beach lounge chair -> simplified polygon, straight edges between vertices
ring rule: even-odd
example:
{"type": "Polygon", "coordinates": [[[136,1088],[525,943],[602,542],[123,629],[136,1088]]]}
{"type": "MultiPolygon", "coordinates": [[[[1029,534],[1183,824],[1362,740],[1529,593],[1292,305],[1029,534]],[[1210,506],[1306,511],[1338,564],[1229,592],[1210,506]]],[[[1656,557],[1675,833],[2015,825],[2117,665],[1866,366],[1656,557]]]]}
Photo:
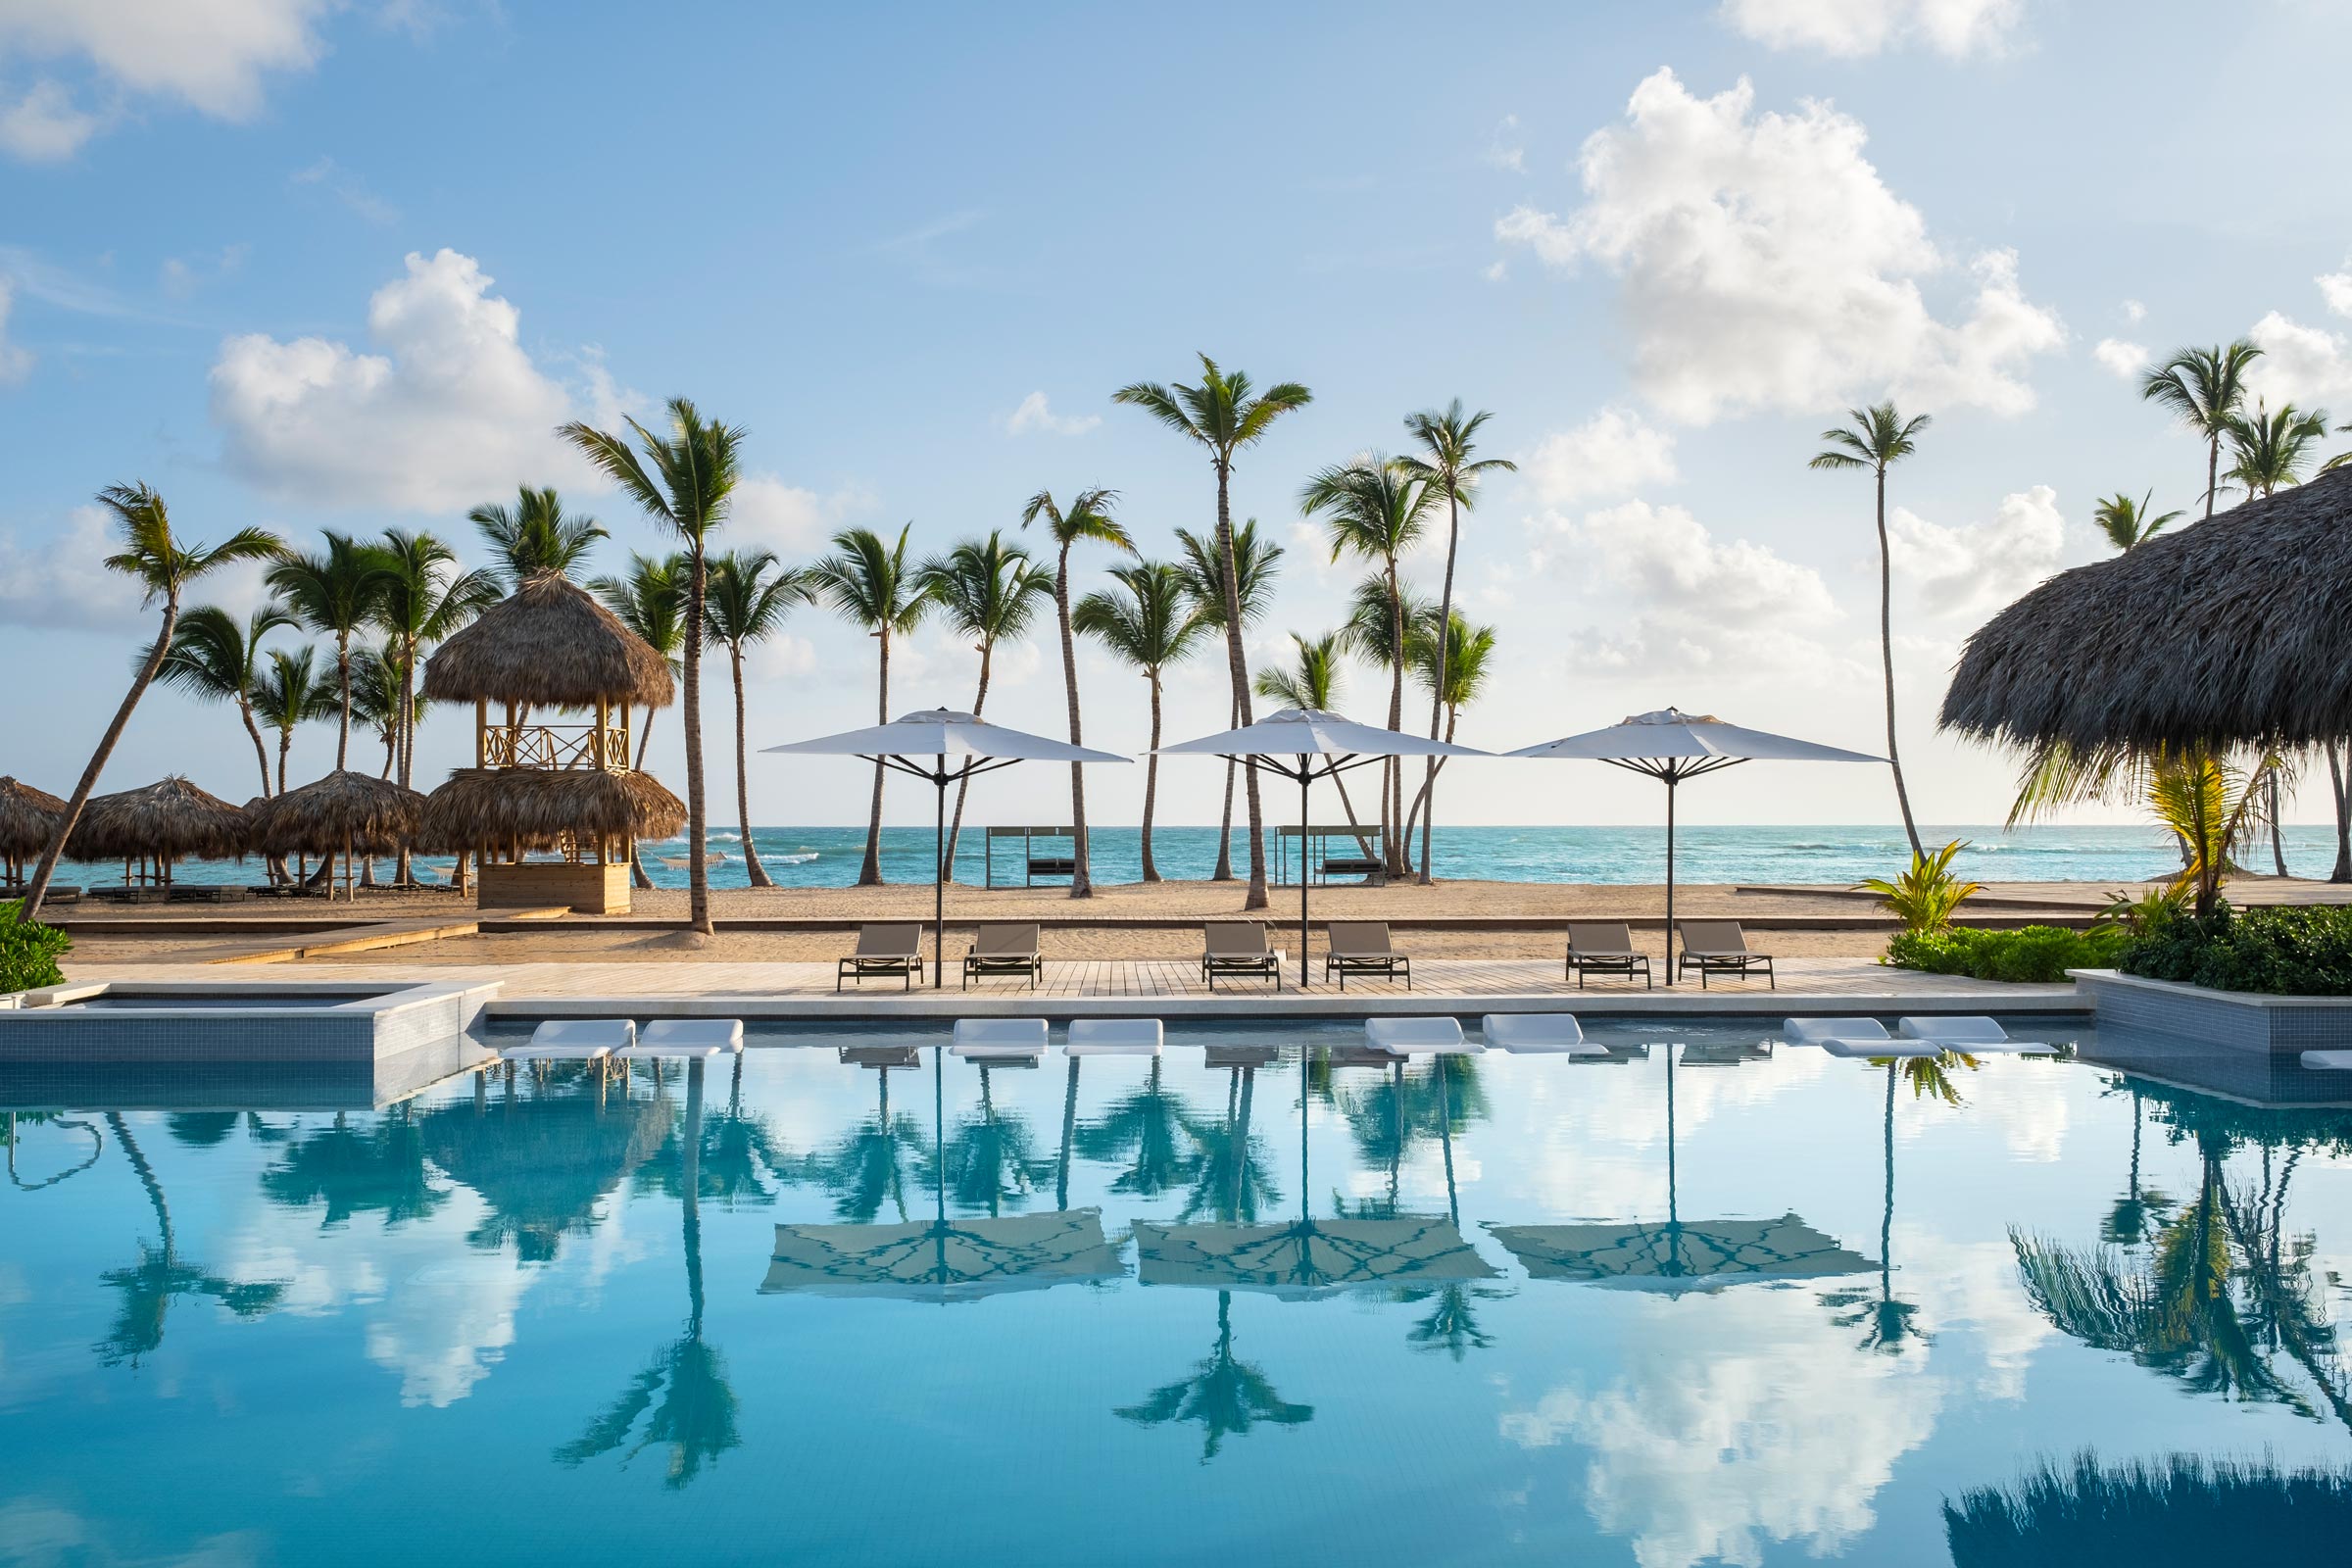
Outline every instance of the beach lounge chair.
{"type": "Polygon", "coordinates": [[[2340,1049],[2324,1049],[2303,1052],[2300,1056],[2300,1065],[2311,1070],[2352,1070],[2352,1050],[2340,1049]]]}
{"type": "Polygon", "coordinates": [[[860,981],[869,976],[899,976],[905,983],[902,989],[910,989],[912,981],[920,979],[924,962],[921,952],[921,925],[915,921],[862,924],[854,953],[838,961],[836,991],[841,992],[843,979],[860,981]]]}
{"type": "Polygon", "coordinates": [[[1894,1039],[1876,1017],[1788,1018],[1784,1020],[1784,1040],[1792,1045],[1821,1047],[1828,1054],[1842,1057],[1911,1057],[1940,1054],[1941,1047],[1925,1042],[1894,1039]]]}
{"type": "Polygon", "coordinates": [[[1395,979],[1401,975],[1409,991],[1411,985],[1409,957],[1395,950],[1386,921],[1332,921],[1327,924],[1326,981],[1336,972],[1343,992],[1348,973],[1395,979]]]}
{"type": "Polygon", "coordinates": [[[973,979],[1001,975],[1026,976],[1033,991],[1042,975],[1039,922],[980,924],[962,965],[962,987],[967,990],[973,979]]]}
{"type": "Polygon", "coordinates": [[[1648,990],[1652,984],[1648,956],[1634,947],[1628,922],[1569,922],[1565,977],[1575,979],[1581,991],[1587,972],[1628,979],[1639,973],[1648,990]]]}
{"type": "Polygon", "coordinates": [[[1773,990],[1778,988],[1771,956],[1754,952],[1748,947],[1739,922],[1731,920],[1690,920],[1677,923],[1682,945],[1677,966],[1677,977],[1694,968],[1700,973],[1703,991],[1711,976],[1744,977],[1759,970],[1767,975],[1773,990]]]}
{"type": "Polygon", "coordinates": [[[1280,960],[1269,947],[1264,925],[1253,921],[1222,921],[1205,923],[1201,972],[1205,984],[1212,993],[1217,976],[1247,976],[1271,979],[1277,991],[1281,990],[1280,960]]]}
{"type": "Polygon", "coordinates": [[[1068,1056],[1102,1055],[1159,1056],[1163,1042],[1163,1026],[1158,1018],[1083,1018],[1072,1020],[1067,1027],[1064,1051],[1068,1056]]]}
{"type": "Polygon", "coordinates": [[[499,1054],[505,1061],[565,1060],[598,1061],[636,1043],[635,1023],[628,1019],[549,1019],[540,1023],[527,1043],[503,1048],[499,1054]]]}
{"type": "Polygon", "coordinates": [[[1904,1040],[1928,1042],[1966,1054],[2055,1054],[2056,1048],[2046,1043],[2011,1039],[1999,1023],[1991,1017],[1977,1015],[1904,1016],[1898,1020],[1897,1035],[1904,1040]]]}
{"type": "Polygon", "coordinates": [[[1364,1021],[1366,1044],[1395,1055],[1477,1054],[1485,1048],[1465,1038],[1458,1020],[1448,1015],[1397,1017],[1370,1017],[1364,1021]]]}
{"type": "Polygon", "coordinates": [[[1587,1042],[1578,1019],[1571,1013],[1486,1014],[1481,1021],[1481,1033],[1488,1049],[1498,1049],[1515,1054],[1552,1054],[1576,1055],[1604,1055],[1606,1049],[1587,1042]]]}
{"type": "Polygon", "coordinates": [[[638,1034],[635,1044],[618,1049],[614,1054],[630,1059],[679,1059],[706,1058],[742,1052],[744,1035],[742,1020],[727,1018],[668,1018],[650,1020],[638,1034]]]}
{"type": "Polygon", "coordinates": [[[1044,1018],[963,1018],[955,1023],[951,1053],[966,1059],[989,1062],[1012,1062],[1034,1065],[1046,1048],[1048,1027],[1044,1018]]]}

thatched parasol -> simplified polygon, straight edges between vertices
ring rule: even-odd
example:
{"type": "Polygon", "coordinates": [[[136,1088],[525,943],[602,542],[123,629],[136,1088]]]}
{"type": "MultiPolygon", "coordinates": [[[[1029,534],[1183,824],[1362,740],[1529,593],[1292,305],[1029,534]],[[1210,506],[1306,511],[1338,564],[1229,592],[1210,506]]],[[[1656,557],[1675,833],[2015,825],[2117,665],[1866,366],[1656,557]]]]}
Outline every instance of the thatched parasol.
{"type": "Polygon", "coordinates": [[[415,839],[427,799],[420,793],[385,779],[348,770],[338,770],[253,808],[255,847],[270,855],[352,853],[368,857],[392,855],[415,839]]]}
{"type": "Polygon", "coordinates": [[[666,661],[590,595],[556,572],[543,572],[526,579],[514,592],[440,644],[425,665],[422,695],[433,702],[516,702],[534,707],[590,708],[600,701],[628,702],[646,710],[665,706],[673,700],[673,682],[666,661]]]}
{"type": "Polygon", "coordinates": [[[146,787],[89,799],[67,844],[67,858],[87,861],[156,858],[168,873],[172,862],[180,858],[240,858],[250,850],[251,820],[242,808],[211,795],[179,776],[170,776],[146,787]]]}
{"type": "Polygon", "coordinates": [[[11,776],[0,776],[0,860],[5,862],[13,878],[24,858],[45,852],[66,803],[11,776]]]}
{"type": "Polygon", "coordinates": [[[417,844],[432,854],[507,848],[553,849],[569,840],[665,838],[681,830],[687,810],[678,798],[648,773],[586,769],[461,770],[426,799],[417,844]]]}
{"type": "Polygon", "coordinates": [[[2293,746],[2352,735],[2352,467],[2234,509],[2099,563],[2060,573],[2008,607],[1969,639],[1942,707],[1941,724],[1966,734],[2031,749],[2058,741],[2085,754],[2109,747],[2293,746]]]}

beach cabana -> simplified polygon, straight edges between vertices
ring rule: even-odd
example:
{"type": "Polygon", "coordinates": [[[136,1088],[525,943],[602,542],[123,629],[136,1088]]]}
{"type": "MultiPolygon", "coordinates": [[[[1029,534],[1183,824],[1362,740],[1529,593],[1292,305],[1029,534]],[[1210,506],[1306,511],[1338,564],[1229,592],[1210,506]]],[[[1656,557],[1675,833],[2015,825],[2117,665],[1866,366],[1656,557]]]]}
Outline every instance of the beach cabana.
{"type": "Polygon", "coordinates": [[[673,794],[634,768],[630,742],[634,714],[671,703],[675,688],[665,660],[583,590],[555,572],[528,577],[509,596],[442,643],[426,662],[422,695],[432,701],[473,705],[476,758],[429,797],[421,841],[432,850],[478,856],[477,904],[481,907],[564,905],[585,913],[619,913],[630,909],[629,860],[635,840],[674,834],[686,816],[673,794]],[[556,724],[533,719],[549,710],[574,720],[556,724]]]}
{"type": "Polygon", "coordinates": [[[270,856],[310,855],[342,856],[345,896],[351,896],[353,856],[385,857],[416,843],[427,798],[387,779],[348,770],[334,770],[322,778],[248,808],[252,822],[252,847],[270,856]]]}
{"type": "Polygon", "coordinates": [[[251,849],[252,822],[243,808],[209,794],[181,776],[172,775],[145,787],[89,799],[66,846],[66,858],[83,861],[125,861],[124,882],[132,881],[130,862],[151,862],[156,881],[169,886],[175,862],[187,858],[242,858],[251,849]]]}
{"type": "Polygon", "coordinates": [[[0,776],[0,879],[13,886],[25,882],[25,862],[45,852],[66,805],[62,800],[11,776],[0,776]]]}

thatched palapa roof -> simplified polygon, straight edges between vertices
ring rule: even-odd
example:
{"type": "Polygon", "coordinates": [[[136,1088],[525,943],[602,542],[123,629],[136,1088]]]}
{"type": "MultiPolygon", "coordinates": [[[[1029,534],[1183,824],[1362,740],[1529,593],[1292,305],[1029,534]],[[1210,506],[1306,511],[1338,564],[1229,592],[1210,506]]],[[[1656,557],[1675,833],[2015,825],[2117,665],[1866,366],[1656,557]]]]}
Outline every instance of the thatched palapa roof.
{"type": "Polygon", "coordinates": [[[327,854],[345,850],[368,856],[392,855],[416,839],[427,797],[386,779],[348,770],[337,770],[251,808],[254,847],[271,855],[327,854]]]}
{"type": "Polygon", "coordinates": [[[426,800],[418,844],[434,854],[502,847],[517,842],[527,849],[556,849],[564,839],[666,838],[679,831],[687,817],[684,804],[649,774],[631,771],[517,769],[461,770],[426,800]]]}
{"type": "Polygon", "coordinates": [[[23,857],[42,853],[48,845],[66,802],[10,776],[0,776],[0,855],[23,857]]]}
{"type": "Polygon", "coordinates": [[[171,859],[242,858],[250,849],[251,821],[244,809],[207,793],[180,776],[170,776],[143,788],[89,799],[67,844],[67,858],[79,860],[108,860],[154,855],[171,859]]]}
{"type": "Polygon", "coordinates": [[[422,695],[430,701],[522,703],[538,707],[587,708],[602,700],[653,709],[673,701],[673,682],[665,660],[586,592],[558,573],[543,572],[526,579],[514,592],[440,644],[425,664],[422,695]]]}
{"type": "Polygon", "coordinates": [[[2154,539],[2112,559],[2059,573],[2002,611],[1969,639],[1943,703],[1941,724],[1964,734],[2029,748],[2059,741],[2076,748],[2305,743],[2352,734],[2352,469],[2348,467],[2154,539]]]}

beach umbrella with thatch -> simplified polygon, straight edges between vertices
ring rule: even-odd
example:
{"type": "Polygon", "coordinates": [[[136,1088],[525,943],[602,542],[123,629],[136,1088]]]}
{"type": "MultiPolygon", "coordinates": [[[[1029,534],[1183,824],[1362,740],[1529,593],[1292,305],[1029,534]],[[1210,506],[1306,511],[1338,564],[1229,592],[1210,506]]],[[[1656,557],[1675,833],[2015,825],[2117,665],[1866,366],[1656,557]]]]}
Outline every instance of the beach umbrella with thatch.
{"type": "Polygon", "coordinates": [[[65,848],[68,858],[89,861],[153,858],[158,863],[162,880],[170,883],[172,863],[181,858],[240,858],[251,850],[252,821],[243,808],[213,796],[175,774],[145,787],[89,799],[65,848]]]}
{"type": "Polygon", "coordinates": [[[653,710],[674,700],[674,687],[667,662],[588,593],[557,572],[541,572],[524,579],[514,592],[443,641],[426,662],[422,694],[428,701],[518,704],[546,708],[587,709],[617,702],[653,710]]]}
{"type": "Polygon", "coordinates": [[[10,776],[0,776],[0,864],[12,884],[24,881],[24,859],[44,852],[66,805],[62,800],[10,776]]]}
{"type": "Polygon", "coordinates": [[[382,778],[349,770],[333,770],[318,781],[290,790],[251,809],[253,816],[253,847],[269,855],[315,854],[343,856],[345,892],[350,895],[352,856],[388,856],[416,840],[426,803],[424,795],[382,778]]]}
{"type": "Polygon", "coordinates": [[[554,850],[583,840],[668,837],[681,830],[687,809],[674,794],[648,774],[633,771],[512,768],[461,771],[424,799],[416,846],[429,853],[505,850],[554,850]]]}

